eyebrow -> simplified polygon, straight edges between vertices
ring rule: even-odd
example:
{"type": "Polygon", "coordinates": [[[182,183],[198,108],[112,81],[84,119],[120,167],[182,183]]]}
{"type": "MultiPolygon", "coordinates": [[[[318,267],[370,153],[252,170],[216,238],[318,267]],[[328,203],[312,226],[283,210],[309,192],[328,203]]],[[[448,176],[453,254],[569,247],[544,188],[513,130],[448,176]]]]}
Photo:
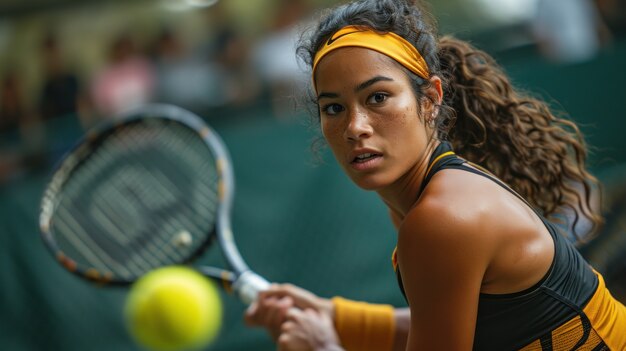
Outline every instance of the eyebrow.
{"type": "MultiPolygon", "coordinates": [[[[393,81],[393,79],[388,77],[382,76],[376,76],[366,81],[359,84],[355,87],[354,91],[357,92],[361,91],[374,84],[381,81],[393,81]]],[[[335,93],[327,92],[322,92],[317,96],[318,101],[323,98],[335,98],[339,97],[339,94],[335,93]]]]}
{"type": "Polygon", "coordinates": [[[323,92],[319,94],[317,98],[318,101],[324,98],[336,98],[340,95],[336,93],[331,93],[323,92]]]}
{"type": "Polygon", "coordinates": [[[356,92],[358,92],[380,81],[394,81],[391,78],[383,76],[376,76],[356,86],[355,91],[356,92]]]}

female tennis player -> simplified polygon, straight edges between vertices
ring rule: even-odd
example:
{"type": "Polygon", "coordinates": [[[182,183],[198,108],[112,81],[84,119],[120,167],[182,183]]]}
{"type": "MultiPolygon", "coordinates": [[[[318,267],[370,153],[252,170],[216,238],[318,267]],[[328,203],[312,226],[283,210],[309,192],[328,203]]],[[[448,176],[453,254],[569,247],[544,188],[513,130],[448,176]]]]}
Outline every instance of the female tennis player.
{"type": "Polygon", "coordinates": [[[429,14],[418,4],[405,0],[361,0],[336,8],[322,19],[310,38],[304,41],[298,52],[310,65],[322,134],[346,174],[362,189],[376,191],[387,206],[398,231],[397,247],[392,256],[399,286],[409,305],[409,311],[337,298],[323,299],[297,287],[278,284],[262,294],[246,313],[248,323],[267,327],[277,339],[281,350],[541,350],[626,350],[626,308],[607,292],[601,275],[586,263],[567,237],[584,240],[586,235],[577,232],[573,223],[566,232],[552,224],[566,208],[574,211],[576,219],[586,218],[596,229],[603,221],[590,204],[591,192],[598,187],[596,179],[585,170],[586,148],[581,134],[575,124],[552,114],[546,103],[518,92],[492,58],[463,41],[448,37],[438,38],[429,14]]]}

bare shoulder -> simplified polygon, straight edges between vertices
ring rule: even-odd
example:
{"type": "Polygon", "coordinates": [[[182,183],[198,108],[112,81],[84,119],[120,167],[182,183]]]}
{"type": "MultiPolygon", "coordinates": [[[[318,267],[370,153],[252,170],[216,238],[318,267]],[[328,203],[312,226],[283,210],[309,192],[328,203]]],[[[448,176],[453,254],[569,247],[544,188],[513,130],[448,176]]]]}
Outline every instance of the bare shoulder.
{"type": "Polygon", "coordinates": [[[482,277],[490,264],[497,246],[490,239],[487,209],[473,202],[462,193],[455,192],[453,186],[438,186],[439,179],[434,177],[418,203],[406,215],[399,229],[398,244],[398,261],[403,275],[408,274],[414,277],[420,277],[420,281],[433,281],[441,277],[453,277],[458,283],[461,275],[465,279],[473,278],[473,282],[480,286],[482,277]]]}
{"type": "Polygon", "coordinates": [[[439,263],[445,267],[449,261],[440,261],[442,253],[447,256],[446,260],[455,259],[458,265],[468,265],[464,268],[482,274],[482,291],[500,293],[520,290],[541,278],[550,264],[553,250],[552,240],[544,224],[531,208],[509,191],[488,178],[462,170],[449,169],[441,171],[434,176],[417,203],[407,215],[400,228],[398,243],[399,262],[410,260],[410,264],[439,263]]]}
{"type": "MultiPolygon", "coordinates": [[[[407,216],[406,225],[410,228],[416,224],[429,226],[431,230],[445,229],[450,225],[455,226],[473,239],[478,240],[484,239],[491,242],[501,237],[501,233],[509,233],[528,230],[536,231],[544,225],[531,208],[511,192],[489,178],[463,170],[448,169],[439,172],[432,178],[421,197],[407,216]]],[[[456,233],[457,237],[462,234],[456,233]]]]}
{"type": "Polygon", "coordinates": [[[502,247],[507,246],[508,237],[521,232],[536,231],[542,224],[530,208],[510,192],[488,178],[463,170],[448,169],[439,172],[433,177],[420,198],[412,209],[405,217],[399,231],[398,247],[405,244],[413,250],[418,246],[424,248],[427,256],[431,253],[444,251],[451,252],[472,252],[475,263],[488,265],[502,247]]]}
{"type": "Polygon", "coordinates": [[[436,174],[429,183],[424,192],[413,208],[407,214],[400,228],[400,235],[409,236],[415,240],[438,241],[443,245],[472,245],[489,244],[493,238],[489,237],[493,227],[494,223],[498,221],[499,213],[493,210],[501,205],[498,190],[493,187],[498,186],[489,180],[469,172],[456,170],[444,170],[436,174]]]}

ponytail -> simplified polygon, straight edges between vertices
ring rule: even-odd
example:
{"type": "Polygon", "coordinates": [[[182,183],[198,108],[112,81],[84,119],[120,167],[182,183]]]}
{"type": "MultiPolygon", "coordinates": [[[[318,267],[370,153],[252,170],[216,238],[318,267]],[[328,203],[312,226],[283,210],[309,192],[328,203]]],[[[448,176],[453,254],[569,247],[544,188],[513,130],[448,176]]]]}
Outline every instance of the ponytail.
{"type": "Polygon", "coordinates": [[[453,118],[447,122],[440,123],[440,135],[446,135],[459,155],[488,169],[519,193],[551,220],[558,220],[567,214],[574,215],[573,221],[567,223],[576,240],[581,241],[588,239],[587,233],[578,233],[576,225],[582,214],[591,224],[591,232],[597,231],[603,222],[598,210],[591,202],[592,191],[599,191],[599,182],[585,168],[587,152],[583,137],[577,126],[572,122],[554,115],[545,102],[516,91],[503,71],[489,55],[465,42],[451,37],[442,37],[439,41],[438,54],[442,77],[447,87],[444,97],[444,104],[453,110],[453,118]]]}

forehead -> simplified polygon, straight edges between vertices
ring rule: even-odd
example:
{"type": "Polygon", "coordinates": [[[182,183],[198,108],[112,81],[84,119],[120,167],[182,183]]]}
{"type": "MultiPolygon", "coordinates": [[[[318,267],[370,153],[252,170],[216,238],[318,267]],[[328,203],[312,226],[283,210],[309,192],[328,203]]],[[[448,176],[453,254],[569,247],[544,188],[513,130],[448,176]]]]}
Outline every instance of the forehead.
{"type": "Polygon", "coordinates": [[[335,50],[327,54],[319,63],[315,72],[315,82],[317,90],[338,86],[340,83],[361,82],[375,76],[385,76],[397,80],[406,81],[406,75],[400,64],[391,58],[383,54],[373,50],[357,47],[343,47],[335,50]]]}

